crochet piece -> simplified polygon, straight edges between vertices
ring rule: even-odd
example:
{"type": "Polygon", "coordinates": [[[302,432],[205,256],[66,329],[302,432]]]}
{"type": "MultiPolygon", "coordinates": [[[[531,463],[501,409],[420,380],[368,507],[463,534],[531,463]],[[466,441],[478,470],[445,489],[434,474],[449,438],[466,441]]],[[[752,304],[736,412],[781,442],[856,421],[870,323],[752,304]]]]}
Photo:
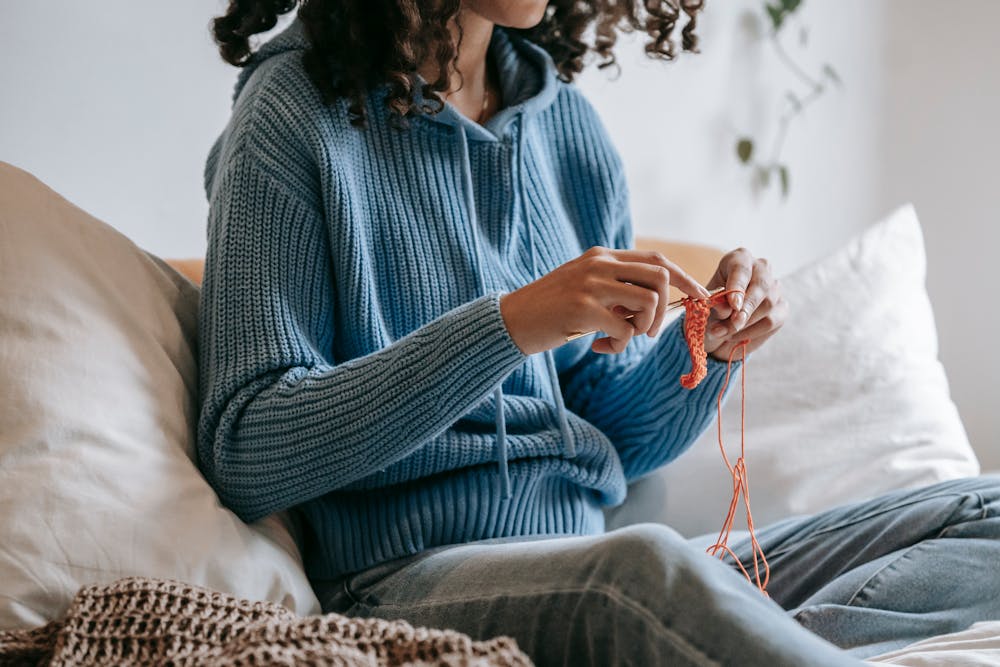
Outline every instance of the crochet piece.
{"type": "Polygon", "coordinates": [[[680,379],[681,385],[687,389],[693,389],[698,386],[707,374],[707,354],[704,347],[704,340],[706,328],[712,306],[724,299],[728,292],[721,292],[710,297],[704,298],[687,297],[682,302],[685,308],[684,337],[688,346],[692,366],[690,372],[682,375],[680,379]]]}
{"type": "MultiPolygon", "coordinates": [[[[733,492],[727,514],[716,542],[707,549],[707,553],[721,559],[728,555],[733,559],[746,578],[766,596],[770,573],[770,567],[756,536],[750,505],[749,484],[745,458],[745,372],[741,374],[741,433],[740,454],[735,463],[731,463],[725,449],[722,438],[722,400],[729,382],[734,357],[738,349],[742,354],[742,360],[745,366],[747,339],[732,348],[729,356],[724,384],[717,397],[717,423],[719,448],[726,466],[733,480],[733,492]],[[739,558],[727,544],[741,497],[746,508],[746,518],[753,560],[753,577],[739,558]]],[[[688,345],[692,366],[691,372],[681,376],[680,384],[689,390],[697,387],[707,374],[707,354],[704,347],[704,336],[712,307],[726,299],[734,290],[724,290],[706,298],[687,297],[682,301],[686,312],[684,330],[684,336],[688,345]]]]}
{"type": "Polygon", "coordinates": [[[419,628],[402,621],[351,618],[337,614],[298,617],[284,607],[266,602],[254,602],[174,581],[128,577],[109,585],[92,585],[80,589],[63,619],[34,630],[0,632],[0,665],[48,665],[66,667],[112,664],[122,666],[162,664],[219,667],[226,665],[260,665],[413,666],[446,665],[450,667],[525,667],[533,664],[508,636],[478,642],[456,631],[419,628]]]}

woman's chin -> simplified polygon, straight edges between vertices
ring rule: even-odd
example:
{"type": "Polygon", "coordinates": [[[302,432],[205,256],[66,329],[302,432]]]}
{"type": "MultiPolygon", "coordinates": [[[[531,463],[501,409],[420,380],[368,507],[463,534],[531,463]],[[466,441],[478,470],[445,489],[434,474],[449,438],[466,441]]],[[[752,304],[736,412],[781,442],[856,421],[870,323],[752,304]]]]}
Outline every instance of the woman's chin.
{"type": "MultiPolygon", "coordinates": [[[[544,17],[547,4],[542,4],[541,8],[533,11],[527,12],[519,16],[519,20],[513,21],[505,27],[519,29],[529,29],[538,25],[544,17]]],[[[529,3],[535,5],[540,3],[529,3]]]]}
{"type": "Polygon", "coordinates": [[[522,29],[529,29],[539,24],[544,16],[549,2],[537,0],[520,0],[500,2],[493,0],[468,0],[466,7],[479,14],[493,23],[509,28],[522,29]]]}

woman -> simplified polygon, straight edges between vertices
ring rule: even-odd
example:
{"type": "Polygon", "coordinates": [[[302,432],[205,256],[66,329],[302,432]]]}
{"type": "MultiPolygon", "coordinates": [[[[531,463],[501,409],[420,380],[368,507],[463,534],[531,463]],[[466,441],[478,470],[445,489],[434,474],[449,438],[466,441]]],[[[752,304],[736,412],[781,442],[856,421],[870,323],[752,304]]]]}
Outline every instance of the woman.
{"type": "MultiPolygon", "coordinates": [[[[868,653],[948,628],[944,620],[913,631],[875,603],[862,619],[839,596],[871,567],[954,525],[967,526],[995,513],[996,484],[976,481],[893,496],[769,529],[761,536],[776,568],[769,601],[730,568],[662,526],[641,526],[604,534],[602,508],[623,502],[627,482],[676,458],[709,424],[734,346],[755,350],[780,328],[788,309],[766,262],[741,249],[728,253],[705,288],[664,256],[634,251],[622,164],[593,110],[570,82],[591,49],[609,63],[619,25],[648,31],[650,55],[673,58],[672,32],[684,12],[683,47],[695,49],[694,22],[700,3],[527,0],[306,0],[290,26],[253,54],[248,40],[297,7],[295,0],[233,0],[213,29],[226,61],[245,67],[236,86],[232,120],[210,152],[205,178],[210,204],[209,243],[202,303],[202,409],[198,460],[225,504],[247,522],[292,507],[302,519],[305,565],[326,611],[407,619],[416,624],[455,628],[476,637],[509,634],[540,664],[856,664],[856,660],[813,634],[868,653]],[[688,356],[679,321],[663,325],[669,284],[697,297],[718,286],[734,291],[714,312],[704,343],[710,355],[708,377],[692,392],[678,386],[688,356]],[[910,527],[872,545],[863,539],[911,517],[910,527]],[[566,342],[571,333],[596,330],[607,335],[566,342]]],[[[948,622],[962,624],[969,614],[953,605],[948,622]]]]}

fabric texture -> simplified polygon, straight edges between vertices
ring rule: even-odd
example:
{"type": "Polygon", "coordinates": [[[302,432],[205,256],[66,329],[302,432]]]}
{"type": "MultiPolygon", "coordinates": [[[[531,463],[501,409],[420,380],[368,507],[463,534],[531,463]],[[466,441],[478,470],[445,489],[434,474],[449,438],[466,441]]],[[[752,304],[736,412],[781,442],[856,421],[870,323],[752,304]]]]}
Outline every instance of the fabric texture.
{"type": "MultiPolygon", "coordinates": [[[[475,638],[509,634],[540,667],[623,664],[646,665],[740,665],[746,667],[861,664],[858,660],[942,633],[960,631],[978,620],[1000,618],[1000,582],[987,565],[1000,562],[1000,476],[948,480],[916,489],[899,490],[809,516],[793,518],[758,529],[757,536],[773,567],[767,598],[743,577],[732,559],[720,560],[704,553],[712,539],[686,540],[666,525],[649,523],[627,526],[602,535],[530,540],[512,538],[439,548],[338,579],[314,583],[325,611],[361,617],[400,618],[416,624],[452,627],[475,638]]],[[[748,569],[753,559],[749,538],[734,536],[730,544],[748,569]]]]}
{"type": "Polygon", "coordinates": [[[75,207],[26,172],[0,162],[0,628],[33,627],[59,617],[81,586],[137,575],[180,579],[240,596],[283,604],[300,614],[318,611],[318,603],[306,579],[292,534],[278,515],[248,526],[222,506],[194,463],[197,408],[197,288],[160,260],[144,252],[118,232],[75,207]]]}
{"type": "Polygon", "coordinates": [[[394,127],[384,106],[384,86],[368,95],[369,128],[351,126],[345,101],[326,108],[301,66],[305,38],[298,20],[259,50],[237,84],[231,121],[212,149],[205,170],[210,213],[200,321],[202,407],[198,435],[201,467],[225,503],[247,521],[293,506],[306,518],[306,571],[318,578],[361,569],[434,546],[511,535],[600,533],[605,526],[601,508],[622,502],[628,481],[677,457],[710,422],[726,365],[712,359],[708,377],[696,391],[681,389],[677,379],[689,362],[679,323],[654,339],[639,337],[620,355],[595,355],[584,338],[545,354],[524,355],[512,341],[498,307],[502,293],[522,286],[595,245],[631,248],[632,236],[621,163],[595,113],[575,88],[557,80],[551,59],[539,47],[497,28],[490,47],[499,71],[505,108],[481,127],[447,105],[439,115],[413,117],[404,131],[394,127]]]}
{"type": "Polygon", "coordinates": [[[373,619],[352,619],[335,614],[298,617],[280,605],[240,599],[210,590],[173,581],[143,578],[127,578],[109,585],[87,586],[78,593],[63,618],[33,631],[0,632],[0,664],[72,667],[182,665],[214,667],[242,665],[326,665],[368,667],[384,666],[529,667],[532,663],[506,636],[478,643],[454,631],[416,628],[404,622],[373,619]]]}
{"type": "MultiPolygon", "coordinates": [[[[790,317],[774,339],[756,352],[747,365],[746,445],[753,514],[756,525],[868,498],[893,489],[909,488],[979,474],[979,465],[951,396],[944,368],[938,359],[936,327],[925,285],[926,259],[919,221],[913,207],[905,205],[830,255],[781,278],[783,293],[791,305],[790,317]]],[[[712,427],[676,462],[632,485],[627,502],[608,516],[609,528],[643,520],[664,522],[688,536],[717,531],[733,489],[719,451],[716,429],[712,427]]],[[[732,400],[723,408],[723,438],[731,453],[738,450],[740,439],[740,401],[732,400]]]]}
{"type": "Polygon", "coordinates": [[[966,629],[914,643],[904,648],[869,658],[867,662],[874,665],[896,665],[908,667],[994,667],[1000,664],[1000,619],[975,623],[966,629]]]}

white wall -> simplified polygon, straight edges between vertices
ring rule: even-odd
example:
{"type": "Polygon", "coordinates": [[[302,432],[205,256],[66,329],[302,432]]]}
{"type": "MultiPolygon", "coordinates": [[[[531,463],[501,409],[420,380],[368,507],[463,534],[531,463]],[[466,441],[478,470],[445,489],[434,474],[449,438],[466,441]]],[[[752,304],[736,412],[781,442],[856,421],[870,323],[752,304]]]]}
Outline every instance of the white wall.
{"type": "Polygon", "coordinates": [[[938,322],[941,358],[949,373],[954,394],[970,437],[985,465],[1000,470],[1000,348],[993,338],[1000,330],[1000,293],[995,289],[1000,243],[1000,45],[995,33],[1000,21],[1000,3],[995,0],[959,0],[948,3],[893,1],[894,13],[885,36],[888,48],[886,105],[880,131],[880,201],[889,202],[907,198],[913,200],[924,223],[929,260],[928,286],[938,322]]]}
{"type": "MultiPolygon", "coordinates": [[[[801,17],[810,30],[810,45],[800,52],[793,38],[788,45],[809,68],[831,61],[844,79],[845,87],[826,96],[791,127],[784,156],[792,170],[792,194],[784,203],[774,189],[754,195],[747,172],[732,158],[735,137],[748,132],[768,142],[785,87],[793,81],[758,34],[761,0],[710,0],[701,28],[703,53],[669,64],[646,61],[637,48],[621,48],[622,75],[616,80],[592,71],[581,80],[626,158],[637,232],[730,246],[746,245],[785,272],[827,252],[901,202],[913,200],[926,228],[930,264],[929,286],[941,328],[941,352],[968,431],[986,467],[1000,468],[1000,423],[994,379],[1000,375],[1000,354],[989,336],[998,329],[998,308],[974,293],[990,294],[987,255],[1000,245],[996,164],[1000,149],[1000,42],[991,38],[990,27],[1000,24],[1000,1],[954,0],[945,6],[933,0],[810,0],[801,17]]],[[[205,199],[201,188],[202,165],[209,146],[226,121],[235,70],[220,62],[208,36],[207,23],[224,1],[181,0],[165,3],[107,0],[99,6],[70,0],[38,0],[4,7],[0,37],[0,158],[31,170],[79,205],[116,226],[144,247],[164,256],[200,255],[204,250],[205,199]]]]}
{"type": "Polygon", "coordinates": [[[38,0],[6,4],[0,23],[0,159],[31,171],[79,206],[119,228],[140,245],[164,256],[201,255],[205,246],[205,199],[201,184],[204,160],[214,138],[226,123],[235,69],[219,60],[207,30],[214,9],[223,7],[223,0],[172,0],[166,3],[107,0],[97,3],[68,0],[38,0]]]}

